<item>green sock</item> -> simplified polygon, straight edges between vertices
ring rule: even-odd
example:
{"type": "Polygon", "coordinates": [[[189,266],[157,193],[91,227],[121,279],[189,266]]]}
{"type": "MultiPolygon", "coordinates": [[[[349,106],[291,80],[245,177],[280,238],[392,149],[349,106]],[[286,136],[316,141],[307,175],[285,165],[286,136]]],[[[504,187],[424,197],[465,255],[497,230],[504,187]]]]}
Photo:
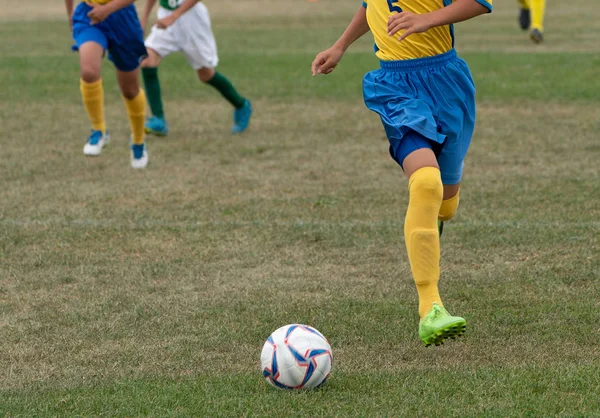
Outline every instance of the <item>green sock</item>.
{"type": "Polygon", "coordinates": [[[160,82],[158,76],[158,67],[153,67],[151,68],[142,68],[143,77],[147,99],[153,115],[160,118],[164,118],[163,104],[162,102],[160,82]]]}
{"type": "Polygon", "coordinates": [[[244,106],[246,99],[239,94],[232,84],[226,77],[216,71],[213,78],[207,82],[207,83],[215,88],[236,108],[240,108],[244,106]]]}

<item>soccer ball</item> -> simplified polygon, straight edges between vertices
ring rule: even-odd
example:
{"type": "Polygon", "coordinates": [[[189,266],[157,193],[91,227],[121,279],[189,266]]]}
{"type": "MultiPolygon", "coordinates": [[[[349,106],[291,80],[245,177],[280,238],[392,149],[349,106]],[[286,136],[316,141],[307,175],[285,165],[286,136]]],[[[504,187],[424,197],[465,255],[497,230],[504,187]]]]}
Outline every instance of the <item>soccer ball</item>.
{"type": "Polygon", "coordinates": [[[314,389],[325,383],[331,371],[333,358],[331,347],[326,338],[316,329],[306,325],[296,324],[290,324],[282,327],[273,332],[264,344],[261,354],[261,366],[265,379],[273,386],[283,389],[314,389]]]}

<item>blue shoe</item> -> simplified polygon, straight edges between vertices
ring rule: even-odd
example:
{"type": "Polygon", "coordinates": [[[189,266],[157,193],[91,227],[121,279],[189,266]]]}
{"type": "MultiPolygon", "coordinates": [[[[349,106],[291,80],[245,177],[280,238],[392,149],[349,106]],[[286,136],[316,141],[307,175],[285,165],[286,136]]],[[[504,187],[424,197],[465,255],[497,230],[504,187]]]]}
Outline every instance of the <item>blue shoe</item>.
{"type": "Polygon", "coordinates": [[[232,128],[232,134],[242,133],[246,130],[248,126],[253,112],[251,104],[249,100],[246,100],[244,104],[241,108],[234,110],[234,124],[232,128]]]}
{"type": "Polygon", "coordinates": [[[139,169],[146,168],[149,159],[148,154],[146,150],[145,143],[140,144],[131,144],[131,167],[135,169],[139,169]]]}
{"type": "Polygon", "coordinates": [[[167,136],[169,131],[167,124],[164,118],[160,118],[155,116],[152,116],[146,120],[145,125],[145,132],[149,134],[153,134],[159,136],[167,136]]]}
{"type": "Polygon", "coordinates": [[[84,155],[89,156],[99,156],[103,148],[108,142],[110,138],[107,130],[103,135],[102,131],[96,130],[92,130],[91,134],[88,138],[87,142],[84,147],[83,150],[84,155]]]}

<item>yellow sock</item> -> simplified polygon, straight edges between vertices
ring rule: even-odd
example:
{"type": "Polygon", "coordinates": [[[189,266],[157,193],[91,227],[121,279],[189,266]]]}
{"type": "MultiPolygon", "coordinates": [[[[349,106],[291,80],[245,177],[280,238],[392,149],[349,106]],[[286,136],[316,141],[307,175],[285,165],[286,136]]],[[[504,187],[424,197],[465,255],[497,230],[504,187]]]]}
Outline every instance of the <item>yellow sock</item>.
{"type": "Polygon", "coordinates": [[[410,177],[409,184],[410,201],[406,215],[404,231],[407,250],[413,276],[417,288],[419,299],[419,311],[421,318],[430,310],[434,302],[442,305],[438,290],[440,254],[440,246],[437,222],[443,196],[443,188],[440,171],[433,167],[425,167],[418,170],[410,177]]]}
{"type": "Polygon", "coordinates": [[[543,32],[543,26],[545,10],[545,0],[529,0],[531,8],[532,29],[537,29],[541,32],[543,32]]]}
{"type": "Polygon", "coordinates": [[[82,96],[83,102],[93,129],[101,131],[105,134],[106,128],[104,112],[104,95],[102,79],[89,84],[80,79],[80,89],[82,96]]]}
{"type": "Polygon", "coordinates": [[[124,98],[132,133],[132,144],[141,144],[144,142],[145,134],[144,128],[146,107],[146,99],[144,91],[141,88],[139,94],[134,98],[130,100],[124,98]]]}
{"type": "Polygon", "coordinates": [[[442,201],[438,216],[438,219],[442,221],[448,221],[453,218],[457,210],[459,202],[459,197],[460,191],[456,195],[448,199],[442,201]]]}
{"type": "Polygon", "coordinates": [[[521,9],[529,10],[530,8],[530,4],[529,6],[528,0],[518,0],[518,2],[520,6],[521,9]]]}

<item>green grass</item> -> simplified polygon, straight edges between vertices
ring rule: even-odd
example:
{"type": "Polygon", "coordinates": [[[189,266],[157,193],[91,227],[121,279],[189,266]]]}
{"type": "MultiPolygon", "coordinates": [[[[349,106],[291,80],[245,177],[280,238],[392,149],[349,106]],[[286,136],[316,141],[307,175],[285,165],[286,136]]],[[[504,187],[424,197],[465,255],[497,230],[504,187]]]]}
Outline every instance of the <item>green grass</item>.
{"type": "Polygon", "coordinates": [[[64,22],[51,20],[2,22],[0,53],[0,149],[0,416],[600,416],[600,340],[598,320],[600,289],[598,138],[598,12],[590,0],[575,0],[567,5],[549,5],[547,44],[535,48],[517,28],[513,4],[499,4],[494,14],[457,27],[459,51],[470,65],[478,86],[478,129],[467,160],[459,214],[444,230],[441,291],[451,312],[466,316],[470,327],[464,338],[441,348],[424,349],[417,338],[416,296],[403,244],[403,214],[407,203],[406,182],[389,155],[378,117],[363,108],[360,83],[363,73],[377,67],[370,39],[361,40],[331,77],[312,79],[308,70],[313,55],[334,40],[355,8],[335,17],[333,3],[319,2],[327,18],[301,6],[294,16],[253,16],[232,21],[216,3],[215,23],[223,72],[253,101],[257,112],[250,131],[242,137],[229,137],[231,109],[214,91],[197,83],[183,56],[171,56],[160,69],[172,135],[165,139],[150,138],[151,166],[141,173],[129,169],[127,122],[109,63],[104,69],[108,122],[114,140],[99,159],[85,159],[80,152],[89,127],[80,104],[77,63],[64,22]],[[334,350],[334,373],[325,387],[310,393],[279,392],[262,381],[258,362],[263,342],[272,330],[292,321],[312,324],[327,336],[334,350]]]}

